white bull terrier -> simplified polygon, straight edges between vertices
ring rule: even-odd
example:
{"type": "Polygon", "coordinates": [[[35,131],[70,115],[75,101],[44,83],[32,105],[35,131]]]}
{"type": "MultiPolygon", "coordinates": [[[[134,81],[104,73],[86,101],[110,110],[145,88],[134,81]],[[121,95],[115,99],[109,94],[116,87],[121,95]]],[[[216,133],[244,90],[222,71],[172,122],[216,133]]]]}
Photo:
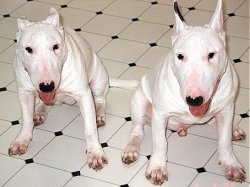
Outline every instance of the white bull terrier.
{"type": "Polygon", "coordinates": [[[105,124],[104,110],[105,108],[105,95],[108,93],[109,83],[108,75],[100,59],[92,49],[86,40],[78,36],[76,32],[68,28],[64,28],[60,25],[58,12],[52,7],[50,13],[46,20],[39,22],[31,22],[23,18],[18,20],[17,45],[18,45],[14,61],[14,67],[15,75],[18,87],[18,93],[22,114],[22,128],[16,139],[12,143],[9,148],[9,155],[24,154],[32,138],[32,133],[34,124],[38,125],[43,123],[51,105],[58,103],[68,103],[75,99],[79,104],[82,116],[84,120],[87,146],[87,158],[89,167],[99,171],[107,162],[107,159],[98,140],[97,127],[105,124]],[[39,96],[42,102],[34,113],[35,96],[39,96]]]}
{"type": "Polygon", "coordinates": [[[174,1],[175,26],[172,38],[172,50],[167,56],[160,60],[151,72],[143,76],[137,89],[132,98],[130,107],[133,127],[130,133],[129,142],[122,154],[122,161],[127,164],[134,162],[138,157],[141,142],[144,135],[144,124],[150,121],[152,128],[153,151],[146,172],[146,178],[154,184],[159,185],[168,179],[167,170],[167,143],[165,135],[165,129],[168,128],[177,131],[180,136],[185,136],[187,128],[193,124],[202,124],[208,122],[215,124],[218,132],[218,150],[220,163],[227,179],[240,182],[245,180],[245,171],[233,152],[232,145],[232,139],[237,140],[246,138],[244,132],[237,128],[233,130],[232,125],[234,110],[234,102],[237,91],[238,83],[238,79],[232,64],[227,57],[225,49],[225,34],[223,30],[222,0],[218,0],[217,6],[213,16],[209,24],[202,27],[200,26],[193,27],[186,24],[179,11],[177,2],[174,1]]]}

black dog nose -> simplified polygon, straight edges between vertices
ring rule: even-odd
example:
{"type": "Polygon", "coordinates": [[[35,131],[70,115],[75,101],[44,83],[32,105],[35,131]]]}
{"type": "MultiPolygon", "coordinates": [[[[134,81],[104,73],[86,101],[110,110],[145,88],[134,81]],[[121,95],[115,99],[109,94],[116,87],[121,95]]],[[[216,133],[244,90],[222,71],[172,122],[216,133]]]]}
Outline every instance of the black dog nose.
{"type": "Polygon", "coordinates": [[[43,82],[39,84],[39,87],[41,91],[47,93],[51,92],[55,89],[55,85],[53,81],[49,84],[48,83],[46,84],[43,82]]]}
{"type": "Polygon", "coordinates": [[[201,96],[194,98],[194,99],[189,96],[187,98],[186,96],[186,101],[188,105],[193,106],[198,106],[202,105],[203,101],[203,97],[201,96]]]}

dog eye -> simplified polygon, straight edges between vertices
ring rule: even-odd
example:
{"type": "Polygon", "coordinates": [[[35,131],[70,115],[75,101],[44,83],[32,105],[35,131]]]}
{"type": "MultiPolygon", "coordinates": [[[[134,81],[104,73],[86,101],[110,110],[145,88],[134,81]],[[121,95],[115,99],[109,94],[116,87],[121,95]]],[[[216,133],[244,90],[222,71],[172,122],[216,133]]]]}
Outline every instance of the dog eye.
{"type": "Polygon", "coordinates": [[[30,47],[26,47],[25,49],[28,53],[32,54],[33,53],[33,49],[30,47]]]}
{"type": "Polygon", "coordinates": [[[214,57],[215,53],[211,52],[213,53],[209,53],[208,55],[208,59],[212,59],[214,57]]]}
{"type": "Polygon", "coordinates": [[[185,57],[181,54],[177,54],[177,58],[180,60],[183,60],[184,58],[185,57]]]}
{"type": "Polygon", "coordinates": [[[53,49],[54,51],[58,49],[59,49],[59,45],[58,44],[54,44],[56,45],[53,45],[53,49]]]}

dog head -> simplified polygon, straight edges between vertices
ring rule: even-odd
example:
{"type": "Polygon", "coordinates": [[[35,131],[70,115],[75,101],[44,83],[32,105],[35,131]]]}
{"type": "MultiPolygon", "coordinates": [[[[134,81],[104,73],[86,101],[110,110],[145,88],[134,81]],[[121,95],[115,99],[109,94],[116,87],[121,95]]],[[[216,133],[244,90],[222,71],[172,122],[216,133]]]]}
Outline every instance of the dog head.
{"type": "Polygon", "coordinates": [[[63,29],[60,25],[58,12],[53,8],[50,8],[50,14],[46,20],[38,22],[33,22],[26,20],[28,19],[21,18],[17,20],[18,25],[17,38],[18,47],[17,50],[17,54],[20,61],[23,65],[39,95],[42,101],[46,104],[48,104],[52,102],[55,96],[56,90],[60,84],[62,68],[66,58],[67,54],[64,39],[64,33],[63,29]]]}
{"type": "Polygon", "coordinates": [[[217,6],[213,16],[208,25],[200,26],[188,26],[181,15],[176,0],[174,2],[174,8],[175,22],[174,31],[172,36],[173,64],[173,69],[179,83],[181,95],[188,106],[190,111],[193,116],[200,117],[204,115],[209,109],[211,100],[218,86],[219,82],[227,67],[227,59],[225,49],[225,34],[223,28],[223,17],[221,8],[222,6],[222,1],[218,0],[217,6]]]}

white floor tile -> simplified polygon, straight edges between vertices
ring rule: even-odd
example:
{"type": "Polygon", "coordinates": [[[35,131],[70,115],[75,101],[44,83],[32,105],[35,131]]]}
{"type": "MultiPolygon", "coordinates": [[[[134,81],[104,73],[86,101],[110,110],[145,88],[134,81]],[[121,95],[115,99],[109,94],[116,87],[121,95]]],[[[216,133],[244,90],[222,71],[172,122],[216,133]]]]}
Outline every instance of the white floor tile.
{"type": "Polygon", "coordinates": [[[106,15],[102,14],[97,16],[89,22],[83,27],[83,30],[86,31],[104,35],[113,36],[117,35],[125,28],[126,28],[131,21],[128,19],[106,15]]]}
{"type": "Polygon", "coordinates": [[[77,107],[66,105],[60,105],[58,106],[53,106],[48,113],[46,121],[41,125],[37,127],[37,128],[54,132],[60,131],[64,128],[73,120],[80,114],[80,109],[77,107]],[[64,116],[63,118],[59,116],[64,116]]]}
{"type": "MultiPolygon", "coordinates": [[[[1,53],[0,54],[0,61],[11,64],[13,64],[13,59],[14,61],[13,56],[14,52],[15,54],[16,47],[16,43],[12,45],[1,53]]],[[[1,27],[0,29],[1,31],[1,27]]]]}
{"type": "Polygon", "coordinates": [[[68,5],[69,7],[78,8],[76,9],[81,9],[85,10],[92,11],[96,12],[101,11],[112,3],[113,0],[106,0],[98,1],[84,0],[86,1],[78,0],[75,0],[71,1],[68,5]]]}
{"type": "Polygon", "coordinates": [[[12,65],[4,63],[1,63],[0,61],[0,87],[5,87],[13,81],[14,81],[14,78],[12,70],[13,70],[12,65]]]}
{"type": "Polygon", "coordinates": [[[141,1],[125,0],[127,1],[121,0],[117,0],[108,7],[103,11],[106,14],[108,14],[116,16],[131,18],[136,18],[146,10],[150,5],[150,3],[145,2],[141,1]]]}
{"type": "Polygon", "coordinates": [[[85,164],[87,160],[87,156],[85,152],[86,150],[86,143],[85,141],[69,137],[63,136],[64,135],[56,137],[52,142],[51,142],[41,151],[40,151],[38,155],[34,157],[34,161],[41,164],[51,166],[55,168],[59,168],[59,169],[71,172],[78,171],[79,171],[81,167],[85,164]]]}
{"type": "MultiPolygon", "coordinates": [[[[32,21],[36,21],[45,20],[49,14],[49,10],[52,5],[50,4],[38,2],[33,1],[29,1],[19,8],[10,14],[14,17],[18,17],[25,16],[28,20],[32,21]]],[[[54,5],[52,6],[56,9],[59,9],[59,6],[54,5]]]]}
{"type": "Polygon", "coordinates": [[[60,170],[57,170],[53,168],[41,165],[35,164],[37,163],[33,163],[27,165],[20,171],[5,185],[6,187],[21,186],[30,186],[45,187],[43,186],[49,187],[62,186],[71,178],[71,174],[60,170]]]}
{"type": "Polygon", "coordinates": [[[168,26],[150,23],[140,21],[136,21],[131,24],[120,34],[119,33],[119,37],[126,39],[142,42],[149,43],[154,43],[167,31],[169,27],[168,26]]]}
{"type": "Polygon", "coordinates": [[[19,105],[18,97],[16,93],[9,92],[7,91],[2,91],[4,92],[0,92],[0,106],[5,110],[1,110],[0,117],[0,119],[3,119],[11,121],[17,120],[21,117],[21,113],[19,105]],[[14,109],[16,110],[13,110],[14,109]]]}
{"type": "Polygon", "coordinates": [[[75,9],[69,8],[64,8],[60,10],[60,13],[62,17],[62,24],[69,27],[73,29],[76,29],[81,27],[94,17],[97,14],[89,12],[75,9]]]}
{"type": "Polygon", "coordinates": [[[169,137],[168,142],[168,154],[167,152],[169,162],[177,163],[183,165],[195,168],[200,168],[204,166],[208,159],[212,156],[215,151],[217,147],[217,142],[213,140],[203,138],[189,134],[185,137],[178,137],[178,133],[174,133],[169,137]]]}
{"type": "Polygon", "coordinates": [[[14,158],[4,155],[0,154],[0,158],[1,172],[0,185],[2,186],[16,173],[25,165],[25,162],[22,160],[14,158]]]}
{"type": "Polygon", "coordinates": [[[90,187],[96,187],[94,186],[98,187],[100,186],[101,187],[119,187],[119,185],[116,185],[109,183],[98,180],[95,180],[95,179],[82,176],[78,177],[75,177],[70,180],[69,183],[66,184],[65,187],[75,187],[79,186],[90,187]]]}
{"type": "Polygon", "coordinates": [[[99,54],[101,58],[103,58],[120,62],[129,63],[134,63],[150,46],[146,44],[126,40],[122,39],[117,39],[113,40],[103,49],[97,54],[99,54]]]}

